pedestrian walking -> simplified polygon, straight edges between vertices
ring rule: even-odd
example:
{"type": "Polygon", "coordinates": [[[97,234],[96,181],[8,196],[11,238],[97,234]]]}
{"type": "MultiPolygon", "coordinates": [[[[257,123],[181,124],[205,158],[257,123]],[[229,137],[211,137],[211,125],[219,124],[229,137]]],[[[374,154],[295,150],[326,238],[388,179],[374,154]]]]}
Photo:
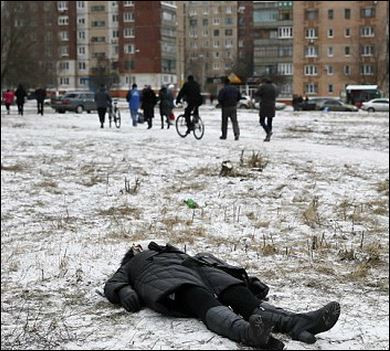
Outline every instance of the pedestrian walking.
{"type": "Polygon", "coordinates": [[[24,110],[25,99],[27,96],[27,94],[25,90],[21,84],[19,84],[18,87],[15,92],[17,106],[18,108],[18,114],[22,116],[23,116],[24,110]]]}
{"type": "Polygon", "coordinates": [[[263,140],[268,143],[271,139],[273,123],[273,119],[275,116],[275,109],[277,93],[276,87],[272,83],[272,81],[268,79],[264,79],[261,85],[254,95],[260,98],[260,109],[259,113],[260,119],[260,123],[266,133],[266,138],[263,140]]]}
{"type": "Polygon", "coordinates": [[[107,109],[111,108],[112,100],[111,96],[108,93],[105,88],[104,84],[102,84],[99,91],[97,92],[96,93],[94,98],[96,105],[99,117],[100,125],[101,123],[101,128],[104,128],[105,119],[105,115],[107,111],[107,109]]]}
{"type": "Polygon", "coordinates": [[[159,93],[159,100],[160,104],[159,106],[160,110],[161,124],[161,129],[164,129],[164,118],[165,118],[167,125],[167,129],[169,129],[171,124],[170,119],[171,114],[174,107],[174,99],[172,93],[170,89],[167,89],[167,87],[163,85],[160,90],[159,93]]]}
{"type": "Polygon", "coordinates": [[[222,117],[221,128],[222,134],[220,138],[222,140],[227,139],[228,121],[229,117],[232,123],[235,140],[239,140],[240,132],[239,126],[237,118],[237,104],[241,98],[241,94],[238,89],[230,84],[230,80],[226,77],[224,81],[224,87],[220,91],[218,95],[218,101],[221,106],[222,112],[222,117]]]}
{"type": "Polygon", "coordinates": [[[44,111],[44,101],[46,97],[46,89],[44,88],[37,88],[35,92],[35,97],[37,101],[37,113],[42,115],[43,117],[44,111]]]}
{"type": "Polygon", "coordinates": [[[9,89],[7,89],[7,90],[4,94],[4,103],[6,107],[7,113],[8,114],[10,114],[10,107],[14,102],[14,92],[9,89]]]}
{"type": "Polygon", "coordinates": [[[305,313],[296,313],[288,311],[265,302],[269,287],[254,276],[249,276],[244,268],[230,265],[209,253],[201,253],[191,256],[169,244],[163,246],[151,241],[145,251],[141,245],[134,245],[123,258],[119,270],[105,283],[104,294],[111,303],[120,305],[130,312],[136,313],[144,307],[148,307],[159,313],[173,317],[194,317],[199,319],[212,331],[231,340],[262,349],[283,350],[285,344],[272,336],[271,331],[288,334],[292,339],[308,343],[316,343],[316,334],[329,330],[336,324],[340,313],[340,304],[332,301],[318,310],[305,313]]]}
{"type": "Polygon", "coordinates": [[[154,116],[154,108],[157,102],[157,98],[156,95],[149,84],[143,89],[141,99],[141,108],[143,109],[144,113],[144,120],[147,121],[148,125],[147,129],[151,129],[152,127],[153,120],[154,116]]]}
{"type": "Polygon", "coordinates": [[[127,100],[129,104],[129,108],[133,126],[136,127],[138,122],[138,111],[140,106],[141,96],[140,92],[137,88],[137,84],[133,83],[132,88],[128,93],[127,96],[127,100]]]}

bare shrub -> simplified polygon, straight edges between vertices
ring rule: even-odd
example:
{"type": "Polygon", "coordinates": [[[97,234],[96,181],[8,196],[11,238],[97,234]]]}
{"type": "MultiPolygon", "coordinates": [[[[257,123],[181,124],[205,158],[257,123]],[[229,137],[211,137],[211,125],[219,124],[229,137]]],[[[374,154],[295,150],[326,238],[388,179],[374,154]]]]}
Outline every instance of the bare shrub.
{"type": "Polygon", "coordinates": [[[303,219],[304,223],[312,228],[315,228],[316,226],[321,224],[321,221],[320,216],[318,211],[319,205],[318,197],[314,197],[314,198],[309,205],[309,206],[303,213],[303,219]]]}
{"type": "Polygon", "coordinates": [[[383,181],[378,183],[377,186],[377,191],[389,195],[389,179],[387,179],[383,181]]]}

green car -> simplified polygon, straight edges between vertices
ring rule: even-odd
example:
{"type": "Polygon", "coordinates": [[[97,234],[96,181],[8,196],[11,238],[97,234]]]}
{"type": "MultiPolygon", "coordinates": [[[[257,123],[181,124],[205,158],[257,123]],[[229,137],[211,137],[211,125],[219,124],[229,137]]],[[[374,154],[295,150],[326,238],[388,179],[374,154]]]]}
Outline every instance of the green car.
{"type": "Polygon", "coordinates": [[[51,100],[51,106],[56,112],[61,113],[65,113],[66,111],[70,111],[78,113],[82,113],[83,111],[87,111],[87,113],[97,110],[93,92],[88,92],[82,91],[84,92],[69,92],[62,96],[58,97],[53,97],[51,100]]]}

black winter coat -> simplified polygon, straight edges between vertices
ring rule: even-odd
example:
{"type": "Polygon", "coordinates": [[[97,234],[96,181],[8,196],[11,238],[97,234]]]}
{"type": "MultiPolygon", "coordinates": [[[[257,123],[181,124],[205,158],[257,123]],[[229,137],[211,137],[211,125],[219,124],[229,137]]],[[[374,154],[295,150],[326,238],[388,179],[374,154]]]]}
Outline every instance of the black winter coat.
{"type": "Polygon", "coordinates": [[[271,117],[275,117],[275,105],[276,101],[277,93],[276,87],[271,83],[268,83],[261,85],[255,94],[255,96],[259,97],[260,99],[260,111],[259,113],[261,118],[271,117]]]}
{"type": "Polygon", "coordinates": [[[27,97],[27,93],[26,92],[22,86],[19,86],[15,92],[16,100],[17,104],[24,104],[25,102],[25,97],[27,97]]]}
{"type": "Polygon", "coordinates": [[[223,107],[236,107],[238,102],[241,98],[241,94],[237,88],[230,85],[225,85],[220,91],[218,95],[218,101],[221,105],[223,107]]]}
{"type": "Polygon", "coordinates": [[[189,104],[195,106],[200,106],[202,103],[202,98],[201,93],[200,86],[197,82],[193,81],[187,81],[183,86],[179,92],[178,97],[177,95],[176,101],[180,101],[182,98],[189,104]]]}
{"type": "MultiPolygon", "coordinates": [[[[202,264],[202,257],[207,257],[200,254],[193,258],[180,250],[168,244],[164,247],[160,247],[162,251],[146,250],[137,254],[129,261],[120,267],[114,275],[106,282],[104,290],[106,296],[110,302],[116,304],[120,303],[118,291],[125,286],[130,286],[138,295],[144,305],[154,310],[163,314],[175,316],[186,316],[175,303],[173,294],[181,287],[185,285],[191,285],[205,288],[212,293],[218,296],[227,288],[234,285],[245,285],[244,281],[239,276],[235,277],[221,269],[213,267],[209,264],[202,264]]],[[[267,287],[265,294],[269,291],[267,287]]]]}

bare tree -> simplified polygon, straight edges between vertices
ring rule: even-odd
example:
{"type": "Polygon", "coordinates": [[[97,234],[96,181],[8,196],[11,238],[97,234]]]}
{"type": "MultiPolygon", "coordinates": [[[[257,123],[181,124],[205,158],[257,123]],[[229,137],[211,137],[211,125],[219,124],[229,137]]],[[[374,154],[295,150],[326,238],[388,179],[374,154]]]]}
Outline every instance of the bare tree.
{"type": "Polygon", "coordinates": [[[55,6],[55,2],[3,1],[1,11],[1,85],[14,86],[21,82],[30,87],[40,86],[50,86],[56,84],[56,68],[55,63],[58,56],[58,36],[57,29],[51,6],[55,6]],[[46,11],[42,11],[45,6],[46,11]],[[50,35],[51,40],[47,40],[50,35]]]}

